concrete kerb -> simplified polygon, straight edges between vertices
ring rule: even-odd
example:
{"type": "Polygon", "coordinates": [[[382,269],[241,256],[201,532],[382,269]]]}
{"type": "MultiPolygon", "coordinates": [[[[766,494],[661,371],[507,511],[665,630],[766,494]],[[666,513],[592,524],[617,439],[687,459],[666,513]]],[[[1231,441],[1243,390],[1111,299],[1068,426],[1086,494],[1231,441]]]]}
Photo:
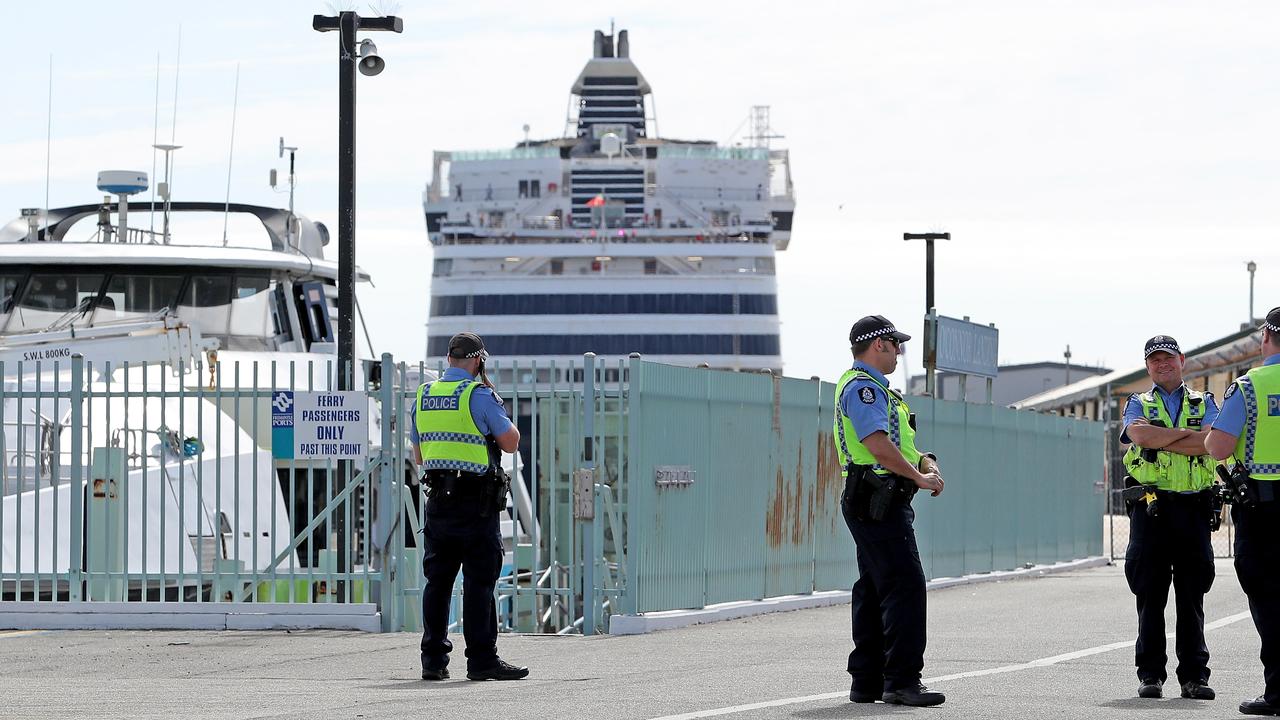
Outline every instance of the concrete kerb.
{"type": "MultiPolygon", "coordinates": [[[[838,590],[775,597],[754,601],[742,601],[723,603],[700,609],[677,610],[628,615],[611,615],[610,620],[610,635],[632,635],[735,619],[757,615],[844,604],[850,602],[851,590],[838,590]]],[[[1050,574],[1104,566],[1111,562],[1107,557],[1097,556],[1058,563],[956,577],[935,578],[927,583],[928,591],[981,583],[1035,578],[1050,574]]]]}
{"type": "Polygon", "coordinates": [[[380,618],[375,604],[239,603],[204,602],[176,603],[154,602],[49,602],[14,601],[0,603],[0,629],[31,630],[127,629],[135,630],[230,630],[330,629],[380,632],[380,618]]]}

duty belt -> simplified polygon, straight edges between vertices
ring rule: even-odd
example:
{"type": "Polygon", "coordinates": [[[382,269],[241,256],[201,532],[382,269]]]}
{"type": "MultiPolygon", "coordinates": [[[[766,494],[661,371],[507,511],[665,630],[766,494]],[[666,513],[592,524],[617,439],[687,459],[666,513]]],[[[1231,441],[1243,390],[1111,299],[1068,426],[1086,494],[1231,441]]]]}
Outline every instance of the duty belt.
{"type": "Polygon", "coordinates": [[[428,470],[423,477],[423,482],[429,489],[432,495],[442,494],[454,497],[476,497],[485,492],[491,482],[491,476],[452,470],[428,470]]]}

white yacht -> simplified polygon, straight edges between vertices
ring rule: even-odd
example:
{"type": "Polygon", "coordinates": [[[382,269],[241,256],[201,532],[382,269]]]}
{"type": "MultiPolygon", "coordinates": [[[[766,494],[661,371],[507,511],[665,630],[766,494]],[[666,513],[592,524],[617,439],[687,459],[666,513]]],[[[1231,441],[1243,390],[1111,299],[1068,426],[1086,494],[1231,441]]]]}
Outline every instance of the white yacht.
{"type": "Polygon", "coordinates": [[[650,86],[630,57],[628,32],[595,33],[593,55],[571,86],[570,110],[562,138],[523,141],[508,149],[481,151],[437,151],[424,197],[425,218],[434,257],[427,345],[427,357],[443,357],[450,335],[463,330],[477,331],[508,370],[502,381],[511,382],[510,367],[538,367],[536,381],[549,381],[551,360],[561,369],[590,350],[608,359],[636,352],[659,362],[741,370],[782,369],[774,253],[788,247],[795,204],[787,150],[771,149],[767,106],[753,107],[750,137],[741,146],[658,137],[650,86]]]}
{"type": "MultiPolygon", "coordinates": [[[[104,447],[124,451],[125,554],[115,569],[136,589],[138,575],[157,574],[172,590],[174,574],[225,571],[225,561],[237,562],[236,572],[262,570],[283,553],[277,571],[313,566],[326,539],[319,532],[292,550],[290,542],[324,504],[324,463],[272,459],[270,395],[261,389],[334,390],[337,264],[323,257],[329,235],[324,225],[287,210],[248,205],[190,202],[112,204],[109,199],[99,204],[30,211],[0,229],[0,374],[3,382],[0,445],[0,569],[5,597],[31,597],[20,578],[66,574],[71,559],[70,400],[72,353],[85,357],[84,453],[86,470],[104,447]]],[[[377,408],[371,405],[370,436],[378,441],[377,408]]],[[[64,586],[31,583],[45,595],[64,586]]]]}

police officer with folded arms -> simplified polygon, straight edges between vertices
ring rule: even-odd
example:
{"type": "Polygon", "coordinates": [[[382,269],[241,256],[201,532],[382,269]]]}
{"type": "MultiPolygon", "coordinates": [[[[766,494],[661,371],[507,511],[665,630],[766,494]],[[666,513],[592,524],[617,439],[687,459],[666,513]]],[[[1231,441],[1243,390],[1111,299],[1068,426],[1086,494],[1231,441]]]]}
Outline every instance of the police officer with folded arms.
{"type": "Polygon", "coordinates": [[[852,591],[852,636],[855,647],[849,656],[848,671],[852,677],[850,700],[859,703],[883,702],[917,706],[933,706],[945,702],[944,694],[930,691],[920,682],[926,641],[926,585],[913,528],[914,513],[909,503],[918,488],[937,496],[943,489],[943,480],[932,455],[922,454],[914,444],[914,419],[901,395],[889,389],[887,377],[895,371],[903,343],[911,339],[881,315],[860,318],[853,326],[849,336],[855,363],[837,382],[835,432],[845,486],[841,502],[843,515],[855,542],[859,577],[852,591]]]}
{"type": "Polygon", "coordinates": [[[1263,664],[1265,686],[1263,696],[1240,703],[1239,712],[1255,715],[1280,716],[1280,487],[1276,484],[1280,479],[1280,306],[1268,312],[1262,331],[1263,364],[1233,381],[1224,395],[1222,410],[1206,439],[1206,448],[1215,459],[1228,461],[1237,477],[1248,476],[1243,481],[1250,497],[1247,503],[1234,502],[1231,511],[1235,529],[1234,550],[1236,571],[1241,586],[1248,598],[1251,615],[1261,640],[1260,658],[1263,664]]]}
{"type": "Polygon", "coordinates": [[[484,370],[488,354],[480,337],[472,333],[461,333],[449,339],[448,368],[439,379],[420,386],[416,395],[413,434],[415,458],[423,469],[422,480],[428,491],[423,532],[425,588],[423,596],[424,633],[421,643],[422,679],[443,680],[449,677],[448,663],[452,644],[448,637],[450,600],[459,568],[463,575],[463,626],[468,680],[516,680],[528,676],[528,668],[513,666],[498,658],[496,644],[498,630],[494,591],[505,553],[499,528],[499,514],[505,507],[509,482],[500,465],[501,452],[516,452],[521,435],[507,415],[484,370]]]}
{"type": "Polygon", "coordinates": [[[1209,685],[1209,653],[1205,642],[1203,599],[1214,579],[1214,561],[1211,540],[1212,497],[1216,463],[1205,451],[1206,430],[1219,414],[1212,395],[1191,390],[1182,382],[1185,358],[1176,339],[1158,334],[1144,344],[1145,366],[1154,386],[1147,392],[1132,394],[1125,407],[1121,442],[1131,444],[1124,457],[1131,534],[1125,558],[1125,575],[1136,600],[1139,630],[1134,652],[1141,698],[1161,698],[1166,675],[1165,611],[1171,582],[1175,592],[1177,676],[1183,698],[1210,700],[1216,695],[1209,685]]]}

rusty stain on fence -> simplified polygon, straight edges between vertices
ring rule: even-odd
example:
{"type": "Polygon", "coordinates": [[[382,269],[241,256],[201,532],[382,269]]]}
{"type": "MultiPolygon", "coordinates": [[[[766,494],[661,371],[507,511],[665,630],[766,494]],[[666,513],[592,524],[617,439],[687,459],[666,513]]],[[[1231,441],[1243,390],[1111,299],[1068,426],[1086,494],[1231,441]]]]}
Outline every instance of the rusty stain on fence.
{"type": "Polygon", "coordinates": [[[819,517],[829,516],[831,527],[835,528],[842,517],[840,513],[825,513],[828,503],[838,504],[844,488],[844,480],[841,474],[841,468],[835,446],[834,438],[832,432],[821,432],[818,437],[817,475],[816,482],[816,500],[819,517]]]}
{"type": "Polygon", "coordinates": [[[790,478],[785,477],[781,465],[777,466],[775,484],[766,515],[766,533],[769,545],[776,548],[782,546],[789,536],[790,544],[799,546],[807,542],[813,522],[814,512],[813,490],[806,488],[804,473],[803,446],[798,452],[795,474],[790,478]]]}

